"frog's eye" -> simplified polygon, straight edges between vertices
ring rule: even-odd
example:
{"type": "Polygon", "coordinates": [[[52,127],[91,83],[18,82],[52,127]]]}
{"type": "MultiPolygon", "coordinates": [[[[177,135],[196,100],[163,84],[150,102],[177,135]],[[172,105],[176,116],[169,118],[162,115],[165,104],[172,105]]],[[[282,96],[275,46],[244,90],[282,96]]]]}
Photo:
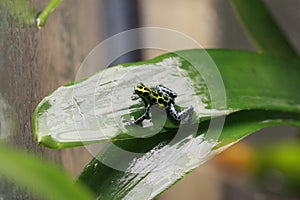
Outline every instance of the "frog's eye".
{"type": "Polygon", "coordinates": [[[141,85],[137,85],[138,90],[139,89],[143,89],[143,86],[141,85]]]}

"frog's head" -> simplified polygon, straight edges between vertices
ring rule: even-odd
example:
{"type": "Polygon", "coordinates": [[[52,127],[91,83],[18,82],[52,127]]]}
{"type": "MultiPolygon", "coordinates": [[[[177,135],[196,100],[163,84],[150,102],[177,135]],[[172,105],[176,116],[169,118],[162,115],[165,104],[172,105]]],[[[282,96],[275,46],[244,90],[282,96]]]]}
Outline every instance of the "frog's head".
{"type": "Polygon", "coordinates": [[[134,88],[134,92],[140,97],[146,100],[148,96],[149,98],[150,94],[151,89],[143,84],[144,83],[138,83],[134,88]]]}

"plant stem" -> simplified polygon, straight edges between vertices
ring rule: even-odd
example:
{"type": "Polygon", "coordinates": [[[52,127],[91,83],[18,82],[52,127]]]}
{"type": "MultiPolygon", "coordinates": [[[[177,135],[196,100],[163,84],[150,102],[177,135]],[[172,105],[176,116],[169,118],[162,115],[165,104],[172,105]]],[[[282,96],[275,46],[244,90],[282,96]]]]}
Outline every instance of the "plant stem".
{"type": "Polygon", "coordinates": [[[36,25],[38,29],[41,29],[45,24],[49,15],[52,13],[61,2],[63,0],[51,0],[49,4],[40,12],[36,18],[36,25]]]}

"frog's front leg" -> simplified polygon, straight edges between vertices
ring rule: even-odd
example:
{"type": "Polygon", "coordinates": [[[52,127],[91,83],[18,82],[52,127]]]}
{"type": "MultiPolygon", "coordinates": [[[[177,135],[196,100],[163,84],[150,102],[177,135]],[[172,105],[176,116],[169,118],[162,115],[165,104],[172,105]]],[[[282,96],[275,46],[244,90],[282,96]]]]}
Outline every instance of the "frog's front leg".
{"type": "Polygon", "coordinates": [[[167,94],[168,96],[172,98],[176,98],[177,97],[177,93],[176,93],[170,89],[162,85],[157,85],[156,87],[155,85],[155,90],[159,91],[158,92],[167,94]]]}
{"type": "Polygon", "coordinates": [[[145,112],[138,118],[134,121],[135,124],[139,124],[144,120],[148,118],[149,118],[150,106],[150,104],[145,107],[145,112]]]}
{"type": "Polygon", "coordinates": [[[190,106],[186,108],[180,112],[178,111],[173,103],[171,103],[168,109],[168,112],[171,117],[175,120],[177,121],[181,121],[185,123],[190,123],[192,119],[193,113],[193,109],[195,109],[191,106],[190,106]]]}

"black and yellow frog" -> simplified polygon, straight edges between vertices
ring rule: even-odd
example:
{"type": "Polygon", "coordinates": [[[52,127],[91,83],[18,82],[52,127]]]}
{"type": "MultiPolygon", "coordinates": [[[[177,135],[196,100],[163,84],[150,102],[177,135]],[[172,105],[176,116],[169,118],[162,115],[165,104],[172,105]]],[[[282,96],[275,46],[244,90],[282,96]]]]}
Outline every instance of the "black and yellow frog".
{"type": "Polygon", "coordinates": [[[175,104],[175,97],[176,99],[177,95],[175,92],[168,88],[162,85],[157,85],[153,87],[148,87],[146,86],[142,83],[138,83],[134,88],[134,92],[143,100],[145,107],[145,111],[143,115],[138,118],[134,121],[135,124],[139,124],[145,119],[149,118],[149,115],[150,107],[155,104],[165,109],[170,117],[174,120],[178,122],[182,121],[184,123],[189,123],[192,119],[193,112],[193,108],[194,107],[190,106],[181,111],[177,111],[175,104]]]}

